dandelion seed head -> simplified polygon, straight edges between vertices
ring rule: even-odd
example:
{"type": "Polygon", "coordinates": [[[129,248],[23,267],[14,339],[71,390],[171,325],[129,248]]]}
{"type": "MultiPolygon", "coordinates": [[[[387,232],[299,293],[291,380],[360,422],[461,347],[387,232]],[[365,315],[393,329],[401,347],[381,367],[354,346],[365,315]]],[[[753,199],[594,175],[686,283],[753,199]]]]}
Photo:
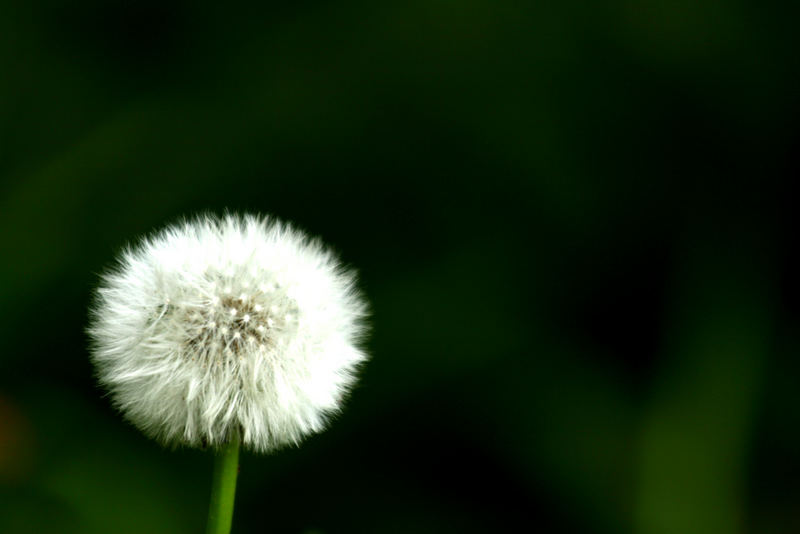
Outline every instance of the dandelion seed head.
{"type": "Polygon", "coordinates": [[[320,431],[355,381],[355,373],[367,355],[357,346],[364,332],[365,303],[354,287],[354,273],[343,268],[328,249],[290,226],[268,218],[229,216],[222,218],[204,217],[166,228],[123,254],[116,269],[102,278],[91,317],[92,358],[99,378],[122,413],[145,433],[167,444],[221,445],[235,432],[240,432],[243,445],[259,452],[298,442],[308,435],[320,431]]]}

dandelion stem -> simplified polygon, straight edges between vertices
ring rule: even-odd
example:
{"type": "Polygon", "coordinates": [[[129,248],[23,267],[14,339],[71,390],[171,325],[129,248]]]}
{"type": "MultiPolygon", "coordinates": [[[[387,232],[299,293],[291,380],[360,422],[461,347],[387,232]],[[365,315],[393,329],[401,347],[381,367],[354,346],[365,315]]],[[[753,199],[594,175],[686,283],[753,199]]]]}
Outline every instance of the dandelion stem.
{"type": "Polygon", "coordinates": [[[235,433],[229,442],[220,447],[215,453],[211,494],[207,530],[207,534],[229,534],[231,529],[237,476],[238,472],[238,461],[240,444],[239,433],[235,433]]]}

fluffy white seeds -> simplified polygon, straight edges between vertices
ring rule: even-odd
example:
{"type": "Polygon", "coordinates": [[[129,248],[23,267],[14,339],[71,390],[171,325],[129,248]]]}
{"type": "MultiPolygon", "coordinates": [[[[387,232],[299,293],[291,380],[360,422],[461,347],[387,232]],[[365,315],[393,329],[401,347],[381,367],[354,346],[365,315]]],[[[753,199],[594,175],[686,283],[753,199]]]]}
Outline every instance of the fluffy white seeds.
{"type": "Polygon", "coordinates": [[[127,418],[147,434],[167,444],[218,445],[227,441],[234,431],[240,433],[243,445],[259,452],[300,441],[306,435],[321,430],[355,379],[354,372],[366,356],[357,346],[366,306],[354,288],[354,274],[341,268],[328,249],[289,226],[266,218],[227,216],[221,219],[201,218],[166,229],[124,253],[116,270],[105,276],[98,291],[89,329],[93,342],[92,358],[101,382],[108,388],[115,404],[127,418]]]}

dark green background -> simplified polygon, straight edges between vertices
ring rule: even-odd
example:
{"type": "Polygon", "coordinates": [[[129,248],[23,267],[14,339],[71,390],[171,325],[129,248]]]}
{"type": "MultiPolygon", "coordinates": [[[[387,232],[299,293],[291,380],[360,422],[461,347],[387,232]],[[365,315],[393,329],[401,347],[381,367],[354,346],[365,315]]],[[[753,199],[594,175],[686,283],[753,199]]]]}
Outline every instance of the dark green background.
{"type": "Polygon", "coordinates": [[[164,451],[122,421],[94,382],[87,354],[86,309],[98,275],[126,243],[183,215],[205,210],[269,213],[287,219],[332,244],[359,274],[372,308],[371,360],[340,418],[302,446],[269,456],[243,455],[234,532],[319,533],[557,532],[663,534],[800,532],[800,393],[800,283],[793,181],[798,169],[798,10],[777,2],[707,1],[514,2],[474,1],[226,3],[94,0],[2,3],[0,23],[0,533],[194,533],[204,528],[212,458],[202,451],[164,451]]]}

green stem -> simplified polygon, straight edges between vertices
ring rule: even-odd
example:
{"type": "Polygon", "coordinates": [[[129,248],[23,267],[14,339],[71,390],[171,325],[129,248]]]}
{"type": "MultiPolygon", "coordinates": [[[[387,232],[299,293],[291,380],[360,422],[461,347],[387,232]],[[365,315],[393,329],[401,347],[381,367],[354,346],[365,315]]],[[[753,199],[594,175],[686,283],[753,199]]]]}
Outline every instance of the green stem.
{"type": "Polygon", "coordinates": [[[207,534],[229,534],[231,529],[237,476],[238,472],[238,463],[240,440],[238,434],[234,434],[229,442],[220,447],[215,453],[213,476],[207,530],[207,534]]]}

